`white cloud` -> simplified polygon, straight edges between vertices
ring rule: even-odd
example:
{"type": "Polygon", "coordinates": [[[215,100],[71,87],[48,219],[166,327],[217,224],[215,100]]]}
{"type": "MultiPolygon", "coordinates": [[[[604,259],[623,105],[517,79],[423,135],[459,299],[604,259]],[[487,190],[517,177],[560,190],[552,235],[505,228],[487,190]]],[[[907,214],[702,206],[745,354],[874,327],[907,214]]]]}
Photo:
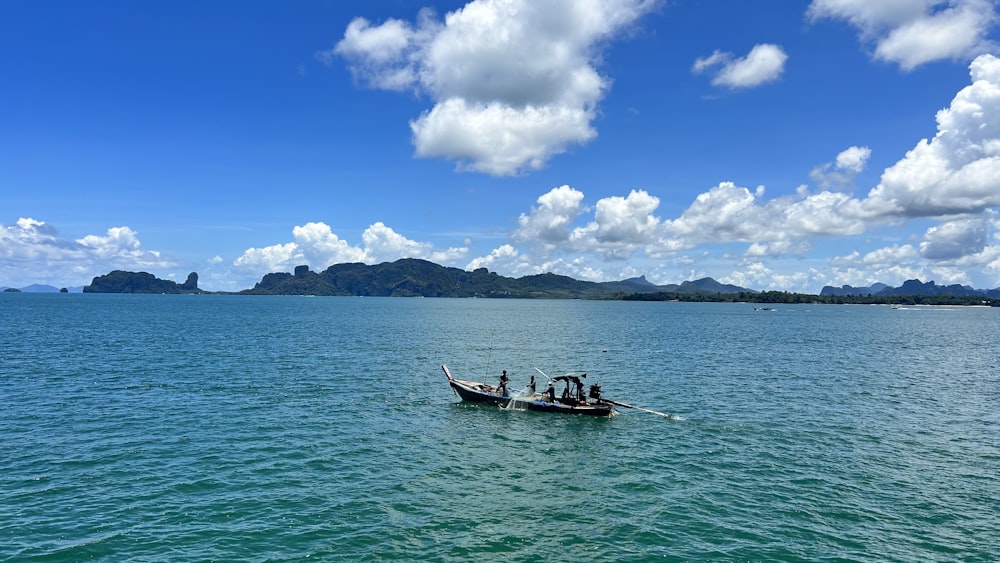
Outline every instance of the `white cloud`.
{"type": "Polygon", "coordinates": [[[268,273],[280,271],[290,271],[297,265],[302,265],[306,261],[295,243],[287,243],[258,248],[252,247],[248,249],[234,261],[233,266],[238,270],[246,271],[252,274],[262,275],[268,273]]]}
{"type": "Polygon", "coordinates": [[[593,239],[596,243],[603,245],[636,245],[647,244],[654,241],[661,221],[652,214],[659,205],[659,198],[649,195],[645,190],[632,190],[627,197],[612,196],[599,200],[595,207],[595,220],[585,227],[574,230],[572,237],[575,240],[593,239]]]}
{"type": "Polygon", "coordinates": [[[261,248],[249,248],[232,263],[235,270],[258,275],[280,271],[291,272],[296,266],[307,265],[314,271],[321,271],[333,264],[358,262],[370,264],[392,261],[402,258],[420,258],[444,264],[448,264],[465,257],[469,248],[455,247],[440,251],[435,250],[431,243],[414,241],[403,236],[381,222],[374,223],[362,233],[362,246],[355,246],[338,237],[327,224],[320,222],[310,222],[300,226],[295,226],[292,231],[295,241],[261,248]]]}
{"type": "Polygon", "coordinates": [[[868,252],[861,258],[861,262],[864,266],[879,268],[890,268],[917,258],[917,252],[912,245],[894,245],[896,246],[886,247],[868,252]]]}
{"type": "Polygon", "coordinates": [[[743,265],[741,270],[734,272],[717,280],[721,282],[749,288],[757,288],[761,290],[788,290],[788,288],[798,288],[805,287],[807,282],[811,281],[813,277],[812,272],[799,272],[788,274],[784,274],[771,269],[761,262],[755,261],[743,265]]]}
{"type": "Polygon", "coordinates": [[[836,158],[836,164],[837,168],[850,172],[859,173],[863,170],[871,154],[871,149],[867,147],[852,146],[838,154],[836,158]]]}
{"type": "Polygon", "coordinates": [[[345,262],[363,262],[367,254],[364,250],[354,247],[334,234],[328,224],[320,222],[309,222],[302,226],[293,227],[293,235],[295,243],[306,263],[314,267],[322,269],[331,264],[345,262]]]}
{"type": "Polygon", "coordinates": [[[802,248],[806,238],[858,234],[864,231],[865,225],[857,216],[857,201],[844,194],[825,191],[815,194],[802,191],[795,195],[764,201],[764,187],[758,187],[754,192],[729,182],[724,182],[699,196],[677,219],[664,221],[663,238],[658,243],[665,248],[675,249],[692,248],[701,244],[742,242],[753,243],[770,243],[770,247],[758,246],[752,251],[782,254],[802,248]]]}
{"type": "Polygon", "coordinates": [[[814,21],[826,18],[846,20],[858,30],[864,43],[874,43],[873,58],[898,64],[903,70],[911,70],[923,64],[944,59],[968,59],[990,51],[995,47],[987,36],[998,20],[993,3],[989,0],[881,0],[877,2],[869,0],[813,0],[807,11],[807,17],[814,21]]]}
{"type": "Polygon", "coordinates": [[[128,255],[139,251],[141,245],[135,232],[127,227],[114,227],[107,230],[106,236],[88,235],[83,238],[78,240],[77,242],[90,249],[99,257],[109,257],[123,254],[128,255]]]}
{"type": "Polygon", "coordinates": [[[537,199],[538,207],[532,207],[529,214],[521,214],[518,220],[519,227],[512,237],[516,242],[527,243],[556,244],[568,241],[570,234],[570,227],[572,223],[585,209],[581,204],[584,197],[584,193],[564,185],[551,190],[537,199]]]}
{"type": "Polygon", "coordinates": [[[779,213],[780,220],[776,224],[778,232],[783,232],[792,237],[817,236],[856,235],[865,231],[866,225],[858,216],[858,201],[844,194],[826,191],[799,199],[777,200],[771,204],[779,213]]]}
{"type": "Polygon", "coordinates": [[[987,215],[976,217],[958,219],[929,228],[926,232],[920,244],[920,255],[930,260],[948,260],[982,252],[986,247],[988,235],[987,215]]]}
{"type": "MultiPolygon", "coordinates": [[[[696,197],[677,218],[658,217],[660,198],[643,190],[631,190],[627,196],[609,196],[588,205],[582,192],[564,184],[540,196],[528,212],[521,214],[510,238],[484,256],[469,258],[467,268],[488,267],[505,275],[519,276],[551,271],[584,279],[607,279],[622,272],[656,271],[662,279],[669,277],[665,263],[692,274],[707,275],[735,265],[742,269],[727,278],[761,283],[756,287],[779,288],[781,283],[800,284],[782,289],[811,291],[804,283],[894,283],[937,275],[959,280],[961,269],[976,271],[979,280],[990,271],[1000,284],[1000,241],[996,240],[997,220],[993,208],[1000,206],[1000,59],[986,54],[970,63],[971,84],[957,93],[949,107],[937,113],[938,133],[932,140],[922,140],[898,162],[885,170],[878,185],[861,198],[851,195],[855,176],[864,170],[872,153],[868,146],[850,146],[811,172],[820,189],[814,193],[802,185],[791,195],[767,199],[763,185],[752,189],[724,181],[696,197]],[[893,226],[900,229],[913,219],[931,219],[938,222],[908,244],[869,249],[873,241],[863,241],[857,236],[893,226]],[[822,264],[806,256],[823,238],[840,237],[835,244],[854,245],[859,249],[822,264]],[[771,264],[789,255],[808,265],[807,272],[780,270],[771,264]],[[699,248],[700,254],[679,255],[684,251],[699,248]]],[[[335,248],[356,253],[369,263],[403,257],[445,257],[439,263],[461,259],[468,246],[436,252],[429,244],[411,241],[378,222],[366,231],[363,247],[352,247],[336,238],[325,225],[308,229],[314,236],[296,235],[296,243],[249,251],[241,260],[270,264],[286,262],[310,250],[331,264],[335,248]]]]}
{"type": "Polygon", "coordinates": [[[781,47],[773,44],[759,44],[754,46],[746,56],[737,59],[729,52],[715,51],[711,56],[697,59],[692,68],[693,72],[699,73],[718,68],[712,80],[712,84],[732,88],[746,88],[758,86],[778,79],[782,73],[788,57],[781,47]]]}
{"type": "MultiPolygon", "coordinates": [[[[370,22],[364,18],[355,18],[348,26],[343,39],[335,46],[334,53],[347,57],[351,57],[371,65],[385,64],[398,58],[413,40],[414,32],[409,24],[400,20],[391,19],[376,27],[371,26],[370,22]]],[[[380,69],[371,68],[364,73],[369,75],[378,73],[380,69]]],[[[328,51],[323,54],[329,55],[328,51]]]]}
{"type": "MultiPolygon", "coordinates": [[[[820,238],[853,237],[890,225],[902,226],[912,219],[935,219],[941,222],[912,244],[885,247],[836,259],[827,264],[828,273],[804,276],[775,271],[771,279],[803,284],[826,278],[846,283],[873,282],[897,283],[917,277],[925,279],[939,271],[956,280],[953,270],[964,267],[1000,273],[999,244],[988,242],[990,229],[997,229],[991,209],[1000,205],[1000,75],[1000,59],[985,54],[970,64],[972,83],[957,93],[949,108],[937,113],[938,133],[931,141],[923,140],[901,160],[884,171],[879,184],[860,199],[851,195],[855,178],[865,168],[872,154],[869,146],[851,146],[811,173],[820,190],[813,194],[804,185],[791,195],[766,200],[763,187],[751,189],[725,181],[698,196],[677,218],[658,218],[659,199],[643,190],[634,190],[626,197],[607,197],[588,207],[581,192],[565,185],[542,196],[530,213],[522,215],[510,243],[519,244],[516,260],[506,265],[520,273],[534,273],[540,266],[562,269],[556,273],[601,272],[587,261],[673,260],[680,266],[682,250],[747,243],[742,259],[760,260],[788,256],[804,257],[820,238]]],[[[712,257],[694,258],[694,265],[710,260],[737,260],[742,255],[730,246],[712,257]]],[[[867,242],[849,238],[839,243],[866,246],[867,242]]],[[[758,278],[769,274],[765,267],[757,271],[758,278]]],[[[817,273],[824,267],[813,262],[811,269],[817,273]]]]}
{"type": "Polygon", "coordinates": [[[980,212],[987,208],[1000,206],[1000,59],[989,54],[975,59],[970,66],[972,83],[957,93],[950,106],[937,113],[938,133],[932,140],[922,140],[898,162],[883,172],[880,184],[871,190],[863,204],[863,211],[870,216],[927,217],[980,212]]]}
{"type": "Polygon", "coordinates": [[[665,224],[667,235],[690,240],[688,248],[703,242],[730,241],[751,241],[757,238],[754,233],[760,232],[762,207],[755,205],[757,198],[763,196],[763,188],[751,193],[746,187],[739,187],[731,182],[723,182],[707,192],[698,195],[693,203],[676,220],[668,220],[665,224]]]}
{"type": "MultiPolygon", "coordinates": [[[[614,278],[628,272],[656,272],[661,280],[685,273],[703,276],[738,268],[764,288],[782,282],[804,284],[820,279],[856,285],[862,282],[900,283],[906,279],[940,276],[953,280],[966,276],[1000,285],[1000,243],[996,208],[1000,206],[1000,59],[986,54],[970,63],[971,83],[957,93],[949,106],[937,113],[937,134],[930,140],[920,140],[910,152],[884,171],[877,186],[858,198],[845,189],[869,162],[871,149],[861,145],[846,148],[812,173],[819,186],[815,192],[802,185],[793,194],[767,199],[764,187],[749,188],[723,181],[699,195],[676,217],[659,216],[661,198],[640,188],[587,203],[584,193],[565,184],[540,195],[528,211],[520,215],[509,237],[484,255],[468,257],[471,241],[440,250],[433,243],[410,239],[380,222],[369,225],[355,245],[341,238],[324,222],[311,222],[292,228],[292,241],[246,250],[225,274],[212,265],[206,279],[225,280],[231,290],[245,288],[247,279],[305,264],[316,270],[341,262],[379,263],[405,257],[422,258],[446,265],[467,264],[469,268],[486,267],[505,275],[519,276],[550,271],[595,280],[614,278]],[[840,257],[822,264],[806,255],[815,247],[837,245],[840,257]],[[909,227],[911,244],[879,246],[886,228],[895,240],[909,227]],[[793,270],[788,260],[782,269],[776,265],[790,255],[808,270],[793,270]],[[915,220],[921,220],[919,233],[912,234],[915,220]]],[[[137,233],[127,226],[111,227],[104,233],[67,241],[45,222],[22,217],[12,226],[0,227],[0,280],[9,285],[12,271],[23,275],[26,267],[47,273],[25,281],[30,283],[69,271],[83,282],[113,269],[158,271],[178,267],[176,262],[142,246],[137,233]]],[[[734,271],[728,279],[740,279],[734,271]]]]}
{"type": "Polygon", "coordinates": [[[377,263],[396,260],[402,258],[418,258],[446,264],[462,258],[467,254],[468,249],[463,247],[455,247],[442,251],[435,251],[432,244],[427,242],[419,242],[406,238],[380,222],[376,222],[365,230],[362,235],[365,250],[364,255],[366,263],[377,263]]]}
{"type": "Polygon", "coordinates": [[[437,21],[430,11],[422,11],[415,26],[393,18],[377,26],[360,17],[350,23],[342,40],[332,49],[316,55],[326,63],[343,56],[355,77],[372,87],[393,90],[414,89],[431,97],[435,105],[410,123],[417,157],[440,157],[457,161],[457,168],[500,176],[513,175],[540,168],[553,156],[596,137],[592,125],[596,107],[611,83],[597,71],[600,48],[654,7],[655,0],[560,0],[539,3],[528,0],[475,0],[437,21]]]}
{"type": "Polygon", "coordinates": [[[58,238],[58,234],[54,228],[40,221],[29,218],[19,218],[13,226],[0,226],[0,256],[7,260],[27,261],[46,256],[58,256],[73,250],[79,250],[76,246],[58,238]]]}
{"type": "Polygon", "coordinates": [[[606,259],[627,259],[643,246],[655,244],[660,235],[661,220],[653,214],[659,206],[660,200],[643,190],[632,190],[627,197],[611,196],[599,200],[595,206],[594,220],[582,227],[576,228],[571,234],[571,247],[578,251],[598,254],[606,259]]]}
{"type": "Polygon", "coordinates": [[[809,251],[812,247],[807,240],[780,240],[767,243],[760,243],[756,242],[750,245],[744,255],[747,258],[757,258],[771,256],[798,255],[802,255],[809,251]]]}
{"type": "Polygon", "coordinates": [[[514,262],[517,258],[519,254],[515,247],[509,244],[504,244],[499,247],[491,251],[489,255],[475,258],[466,266],[466,270],[473,270],[481,268],[487,268],[493,270],[510,271],[514,262]]]}
{"type": "Polygon", "coordinates": [[[41,221],[30,218],[20,218],[14,225],[6,226],[0,225],[0,279],[6,284],[48,283],[54,285],[82,285],[90,282],[93,277],[118,269],[149,271],[177,267],[177,262],[156,251],[143,249],[136,232],[126,226],[109,228],[104,235],[88,235],[76,241],[62,238],[54,227],[41,221]]]}
{"type": "Polygon", "coordinates": [[[878,249],[862,254],[856,251],[848,255],[835,258],[830,262],[831,272],[827,284],[837,286],[843,285],[868,286],[875,283],[885,283],[891,285],[897,285],[909,279],[921,279],[928,282],[930,271],[926,264],[920,261],[918,251],[912,245],[896,245],[878,249]]]}
{"type": "Polygon", "coordinates": [[[453,98],[439,103],[431,110],[410,123],[417,157],[440,157],[458,161],[457,170],[472,171],[501,176],[541,169],[552,155],[565,152],[569,144],[586,142],[597,135],[590,125],[593,115],[592,109],[555,104],[517,108],[498,102],[470,105],[465,99],[453,98]]]}

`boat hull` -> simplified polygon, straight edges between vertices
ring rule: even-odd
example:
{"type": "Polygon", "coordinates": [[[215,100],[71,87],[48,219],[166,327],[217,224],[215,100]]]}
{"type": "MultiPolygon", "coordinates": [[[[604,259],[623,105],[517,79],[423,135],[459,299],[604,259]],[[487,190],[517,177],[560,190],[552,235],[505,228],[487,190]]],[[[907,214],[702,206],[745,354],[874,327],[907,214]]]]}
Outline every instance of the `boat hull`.
{"type": "Polygon", "coordinates": [[[513,398],[514,405],[508,405],[509,408],[524,409],[537,412],[555,413],[564,414],[574,414],[588,416],[608,417],[613,415],[617,412],[612,405],[605,403],[593,403],[570,405],[557,402],[551,402],[539,399],[528,400],[513,398]]]}
{"type": "Polygon", "coordinates": [[[452,379],[449,381],[452,388],[463,401],[487,404],[491,404],[503,407],[509,403],[510,397],[501,395],[492,391],[492,387],[485,384],[452,379]]]}

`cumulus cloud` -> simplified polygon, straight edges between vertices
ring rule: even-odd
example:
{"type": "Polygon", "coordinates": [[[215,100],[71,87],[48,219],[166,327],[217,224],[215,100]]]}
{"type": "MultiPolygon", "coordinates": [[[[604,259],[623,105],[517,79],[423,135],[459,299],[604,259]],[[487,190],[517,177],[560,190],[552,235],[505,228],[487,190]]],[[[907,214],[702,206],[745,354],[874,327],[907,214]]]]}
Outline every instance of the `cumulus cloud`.
{"type": "Polygon", "coordinates": [[[595,210],[595,220],[585,227],[574,230],[572,238],[576,240],[592,239],[599,243],[638,245],[650,242],[656,235],[660,220],[652,214],[659,205],[660,199],[642,190],[632,190],[628,196],[624,197],[615,196],[604,198],[597,202],[595,210]]]}
{"type": "Polygon", "coordinates": [[[979,216],[953,220],[928,229],[920,243],[920,254],[925,258],[936,261],[945,260],[951,260],[965,256],[977,254],[983,251],[987,247],[989,214],[984,214],[979,216]]]}
{"type": "MultiPolygon", "coordinates": [[[[643,190],[633,190],[625,197],[611,196],[600,199],[592,206],[584,206],[582,192],[567,186],[560,186],[541,196],[528,214],[522,214],[511,241],[520,245],[518,249],[508,243],[484,257],[474,259],[469,267],[492,265],[527,273],[537,273],[547,267],[561,268],[555,272],[577,276],[608,275],[594,266],[591,257],[598,257],[605,262],[625,262],[637,256],[641,259],[665,259],[685,250],[708,244],[752,243],[745,256],[773,256],[804,253],[810,249],[811,237],[861,233],[865,228],[856,213],[843,210],[859,203],[845,195],[826,192],[811,194],[803,191],[795,196],[765,200],[762,186],[753,191],[730,182],[724,182],[702,194],[676,219],[664,219],[657,216],[660,199],[643,190]]],[[[626,263],[613,271],[635,271],[626,263]]]]}
{"type": "MultiPolygon", "coordinates": [[[[971,271],[1000,283],[1000,243],[996,208],[1000,206],[1000,58],[984,54],[970,63],[970,84],[958,91],[948,107],[937,112],[937,132],[934,138],[921,140],[897,162],[885,169],[877,185],[865,194],[853,196],[847,185],[868,165],[872,150],[864,146],[850,146],[813,171],[816,188],[802,186],[792,194],[767,198],[763,186],[747,187],[723,181],[699,194],[678,216],[664,217],[660,211],[661,197],[640,188],[588,202],[582,191],[563,184],[539,196],[529,210],[519,216],[509,238],[481,256],[468,257],[470,242],[447,249],[409,238],[382,223],[372,223],[354,244],[340,237],[324,222],[310,222],[292,228],[292,240],[246,250],[232,264],[227,283],[307,264],[317,270],[339,262],[379,263],[405,257],[423,258],[446,265],[466,264],[516,276],[550,271],[592,280],[619,279],[624,273],[657,271],[662,278],[679,272],[714,276],[738,263],[746,277],[733,273],[727,279],[759,283],[735,283],[749,287],[772,287],[776,281],[804,284],[820,278],[820,274],[799,275],[775,270],[767,261],[790,254],[806,262],[806,253],[829,237],[840,237],[836,244],[857,246],[860,250],[847,252],[825,265],[824,283],[861,285],[879,281],[890,283],[912,278],[958,280],[971,271]],[[881,229],[902,229],[920,219],[922,230],[907,243],[871,249],[881,238],[881,229]]],[[[11,226],[0,226],[0,280],[9,285],[12,271],[22,275],[28,262],[33,270],[70,271],[83,282],[113,269],[158,271],[178,265],[158,252],[143,248],[137,233],[125,225],[74,240],[63,239],[50,224],[24,217],[11,226]]]]}
{"type": "Polygon", "coordinates": [[[453,247],[443,250],[435,250],[433,244],[426,242],[418,242],[407,238],[380,222],[376,222],[365,230],[361,236],[364,243],[366,262],[375,263],[395,260],[403,257],[426,259],[434,262],[447,264],[465,257],[468,252],[468,247],[453,247]]]}
{"type": "Polygon", "coordinates": [[[759,44],[754,46],[746,56],[736,59],[732,53],[716,51],[710,56],[697,59],[692,67],[692,71],[697,74],[713,70],[714,74],[712,81],[713,85],[728,87],[733,89],[754,87],[778,79],[782,73],[788,56],[780,46],[771,44],[759,44]]]}
{"type": "Polygon", "coordinates": [[[470,105],[465,99],[454,98],[442,102],[410,124],[418,157],[439,157],[458,161],[457,170],[481,172],[497,176],[502,176],[542,168],[553,155],[564,152],[570,143],[583,143],[597,135],[590,125],[593,115],[589,108],[560,105],[534,106],[517,108],[497,102],[470,105]]]}
{"type": "Polygon", "coordinates": [[[30,218],[19,218],[15,224],[8,226],[0,225],[0,279],[7,283],[51,283],[56,285],[88,283],[95,276],[117,269],[140,270],[152,270],[177,267],[176,261],[164,256],[160,252],[143,248],[136,232],[125,226],[108,228],[104,235],[87,235],[80,239],[70,240],[61,237],[56,228],[44,222],[30,218]],[[30,281],[21,278],[26,275],[31,275],[30,281]]]}
{"type": "Polygon", "coordinates": [[[764,187],[758,187],[754,192],[730,182],[724,182],[699,196],[677,219],[664,222],[666,236],[677,239],[670,244],[688,249],[699,244],[721,242],[752,242],[798,240],[807,237],[857,234],[864,231],[864,225],[853,210],[858,204],[847,195],[829,192],[814,194],[802,192],[794,196],[764,200],[764,187]]]}
{"type": "Polygon", "coordinates": [[[809,251],[812,247],[810,243],[806,240],[780,240],[767,243],[762,243],[756,242],[750,245],[744,255],[745,258],[758,258],[771,256],[796,255],[802,255],[809,251]]]}
{"type": "Polygon", "coordinates": [[[501,269],[507,271],[511,270],[510,266],[519,254],[516,248],[509,244],[504,244],[499,247],[491,251],[489,255],[473,259],[466,267],[467,270],[473,270],[481,268],[487,268],[493,270],[501,269]]]}
{"type": "MultiPolygon", "coordinates": [[[[849,283],[898,282],[918,277],[957,280],[961,269],[1000,273],[1000,244],[989,236],[998,229],[994,208],[1000,205],[1000,59],[984,54],[970,64],[971,84],[957,93],[949,107],[937,113],[938,133],[933,139],[920,141],[904,157],[883,172],[879,184],[860,197],[852,195],[855,178],[869,164],[871,149],[865,146],[850,146],[811,172],[818,191],[802,186],[794,194],[767,199],[763,187],[750,188],[724,181],[697,196],[677,218],[658,217],[659,198],[642,190],[634,190],[627,196],[606,197],[589,206],[581,191],[563,185],[541,196],[529,212],[521,216],[508,248],[472,262],[508,267],[508,272],[535,273],[542,267],[560,268],[555,272],[570,275],[608,271],[595,268],[594,261],[626,263],[630,260],[673,260],[678,267],[686,258],[698,263],[711,258],[681,255],[687,250],[729,245],[721,256],[728,261],[738,257],[750,264],[783,255],[805,256],[821,238],[854,237],[918,219],[937,222],[911,244],[896,245],[842,256],[829,263],[829,277],[815,272],[804,277],[773,272],[762,266],[750,280],[770,276],[791,283],[805,283],[821,279],[849,283]],[[733,250],[735,244],[748,244],[742,254],[733,250]]],[[[872,17],[907,17],[904,9],[897,14],[881,4],[883,11],[872,7],[872,17]]],[[[871,242],[854,239],[862,247],[871,242]]]]}
{"type": "Polygon", "coordinates": [[[723,240],[735,240],[746,241],[755,239],[761,227],[763,208],[755,204],[758,199],[763,197],[764,190],[761,186],[752,194],[748,188],[736,186],[734,182],[723,182],[708,191],[698,195],[694,201],[676,220],[668,220],[665,224],[668,235],[689,239],[688,247],[704,242],[713,242],[723,240]]]}
{"type": "Polygon", "coordinates": [[[949,107],[937,112],[938,132],[932,140],[922,140],[898,162],[883,172],[880,184],[871,190],[864,202],[864,212],[872,216],[928,217],[967,213],[975,213],[1000,205],[1000,59],[991,55],[982,55],[970,64],[972,83],[956,94],[949,107]]]}
{"type": "Polygon", "coordinates": [[[870,148],[866,147],[862,147],[852,146],[838,154],[836,158],[836,164],[837,168],[850,172],[857,173],[861,172],[864,168],[871,154],[870,148]]]}
{"type": "Polygon", "coordinates": [[[822,190],[845,191],[851,191],[854,186],[854,181],[857,174],[863,171],[871,153],[871,149],[867,147],[852,146],[838,154],[833,163],[826,163],[813,169],[810,173],[810,176],[822,190]]]}
{"type": "Polygon", "coordinates": [[[804,287],[807,283],[816,279],[816,273],[812,271],[798,272],[787,274],[776,271],[768,267],[763,262],[753,261],[742,265],[741,269],[719,279],[720,282],[751,288],[758,288],[762,290],[785,290],[792,288],[804,287]]]}
{"type": "Polygon", "coordinates": [[[537,199],[537,207],[533,206],[530,213],[519,215],[519,227],[512,237],[515,241],[526,243],[556,244],[568,241],[570,234],[570,227],[573,222],[585,209],[581,204],[584,197],[584,193],[564,185],[551,190],[537,199]]]}
{"type": "MultiPolygon", "coordinates": [[[[1000,274],[1000,245],[994,238],[997,224],[994,208],[1000,205],[1000,59],[985,54],[970,63],[971,83],[956,94],[950,105],[937,113],[938,132],[931,140],[921,140],[904,157],[884,171],[877,186],[860,196],[853,195],[855,176],[864,171],[873,153],[868,146],[849,146],[812,172],[815,192],[805,185],[791,194],[767,199],[763,185],[751,188],[724,181],[700,194],[676,217],[660,216],[660,198],[640,188],[587,203],[583,192],[567,185],[555,187],[538,197],[531,209],[520,215],[510,238],[485,255],[468,259],[467,268],[487,267],[511,276],[552,271],[584,279],[602,279],[635,270],[632,261],[656,261],[662,273],[665,262],[694,273],[712,259],[716,264],[740,262],[749,281],[798,284],[832,280],[847,283],[897,282],[916,277],[956,280],[962,268],[1000,274]],[[894,226],[898,228],[916,218],[936,222],[911,243],[850,253],[829,262],[825,275],[812,268],[804,275],[772,270],[763,261],[785,256],[804,257],[825,238],[858,236],[894,226]],[[683,254],[697,248],[699,254],[683,254]]],[[[379,223],[367,230],[363,247],[354,248],[366,261],[385,260],[401,255],[434,256],[431,246],[405,239],[379,223]]],[[[280,256],[303,249],[278,245],[272,251],[280,256]]],[[[846,238],[841,243],[869,247],[872,241],[846,238]]],[[[878,17],[891,17],[876,10],[878,17]]],[[[729,279],[742,279],[734,272],[729,279]]],[[[449,256],[461,256],[461,249],[449,256]]]]}
{"type": "Polygon", "coordinates": [[[513,175],[540,168],[553,156],[597,136],[591,124],[610,82],[597,71],[600,48],[654,7],[655,0],[561,0],[543,3],[526,0],[475,0],[439,20],[428,10],[422,11],[415,25],[394,18],[376,25],[360,17],[351,22],[335,48],[316,54],[325,63],[343,57],[357,80],[373,88],[416,91],[431,97],[435,105],[410,123],[416,157],[439,157],[457,161],[457,169],[482,172],[498,176],[513,175]]]}
{"type": "Polygon", "coordinates": [[[30,218],[19,218],[15,224],[10,226],[0,226],[0,257],[11,260],[22,260],[26,261],[45,256],[56,256],[79,249],[78,245],[59,239],[58,234],[53,227],[43,222],[30,218]]]}
{"type": "Polygon", "coordinates": [[[455,247],[436,251],[431,243],[419,242],[407,238],[380,222],[373,223],[362,234],[362,246],[355,246],[337,236],[328,225],[322,222],[310,222],[300,226],[295,226],[292,231],[294,241],[260,248],[249,248],[232,263],[235,270],[259,275],[279,271],[292,271],[296,266],[307,265],[316,270],[321,270],[333,264],[359,262],[371,264],[392,261],[402,258],[419,258],[441,263],[450,263],[465,257],[468,252],[467,247],[455,247]]]}
{"type": "Polygon", "coordinates": [[[968,59],[991,50],[995,47],[987,37],[999,19],[991,0],[898,0],[873,2],[869,0],[813,0],[807,11],[807,17],[813,21],[827,18],[845,20],[858,29],[863,42],[874,45],[873,58],[897,64],[904,70],[911,70],[925,63],[945,59],[968,59]]]}
{"type": "Polygon", "coordinates": [[[867,286],[876,283],[900,283],[905,280],[926,278],[928,271],[925,264],[919,263],[917,250],[911,245],[894,245],[863,253],[854,251],[847,255],[836,257],[830,261],[831,273],[826,284],[838,286],[842,285],[867,286]]]}
{"type": "Polygon", "coordinates": [[[584,226],[574,229],[570,237],[571,247],[600,255],[606,259],[621,258],[628,258],[640,247],[653,243],[659,235],[660,219],[654,215],[660,200],[643,190],[632,190],[627,197],[613,196],[600,199],[595,206],[594,220],[584,226]]]}
{"type": "Polygon", "coordinates": [[[289,271],[296,265],[301,265],[306,261],[295,243],[271,245],[261,248],[250,247],[243,254],[234,261],[233,266],[239,270],[263,274],[278,271],[289,271]]]}

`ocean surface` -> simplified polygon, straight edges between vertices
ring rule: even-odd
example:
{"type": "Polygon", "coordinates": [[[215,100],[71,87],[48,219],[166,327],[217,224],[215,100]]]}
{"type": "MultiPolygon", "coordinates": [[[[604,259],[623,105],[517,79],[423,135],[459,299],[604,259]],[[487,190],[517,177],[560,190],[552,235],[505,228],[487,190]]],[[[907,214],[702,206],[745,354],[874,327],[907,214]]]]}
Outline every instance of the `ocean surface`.
{"type": "Polygon", "coordinates": [[[1000,561],[1000,308],[778,305],[774,311],[755,311],[750,304],[631,303],[602,301],[54,294],[0,294],[0,561],[383,561],[654,561],[659,560],[1000,561]],[[539,369],[551,376],[585,372],[612,399],[678,415],[670,420],[629,408],[609,419],[522,412],[459,403],[447,385],[441,363],[459,378],[492,381],[506,368],[517,388],[539,369]]]}

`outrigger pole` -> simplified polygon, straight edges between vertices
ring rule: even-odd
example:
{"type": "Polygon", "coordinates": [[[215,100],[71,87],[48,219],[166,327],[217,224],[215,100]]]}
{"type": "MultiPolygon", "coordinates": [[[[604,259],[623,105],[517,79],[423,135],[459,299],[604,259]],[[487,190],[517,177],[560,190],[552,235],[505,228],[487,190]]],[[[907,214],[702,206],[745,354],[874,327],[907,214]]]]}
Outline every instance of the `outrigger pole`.
{"type": "Polygon", "coordinates": [[[614,405],[619,406],[626,408],[634,409],[668,418],[674,418],[672,414],[665,413],[642,407],[635,406],[628,404],[612,400],[605,398],[601,399],[605,401],[614,405]]]}

